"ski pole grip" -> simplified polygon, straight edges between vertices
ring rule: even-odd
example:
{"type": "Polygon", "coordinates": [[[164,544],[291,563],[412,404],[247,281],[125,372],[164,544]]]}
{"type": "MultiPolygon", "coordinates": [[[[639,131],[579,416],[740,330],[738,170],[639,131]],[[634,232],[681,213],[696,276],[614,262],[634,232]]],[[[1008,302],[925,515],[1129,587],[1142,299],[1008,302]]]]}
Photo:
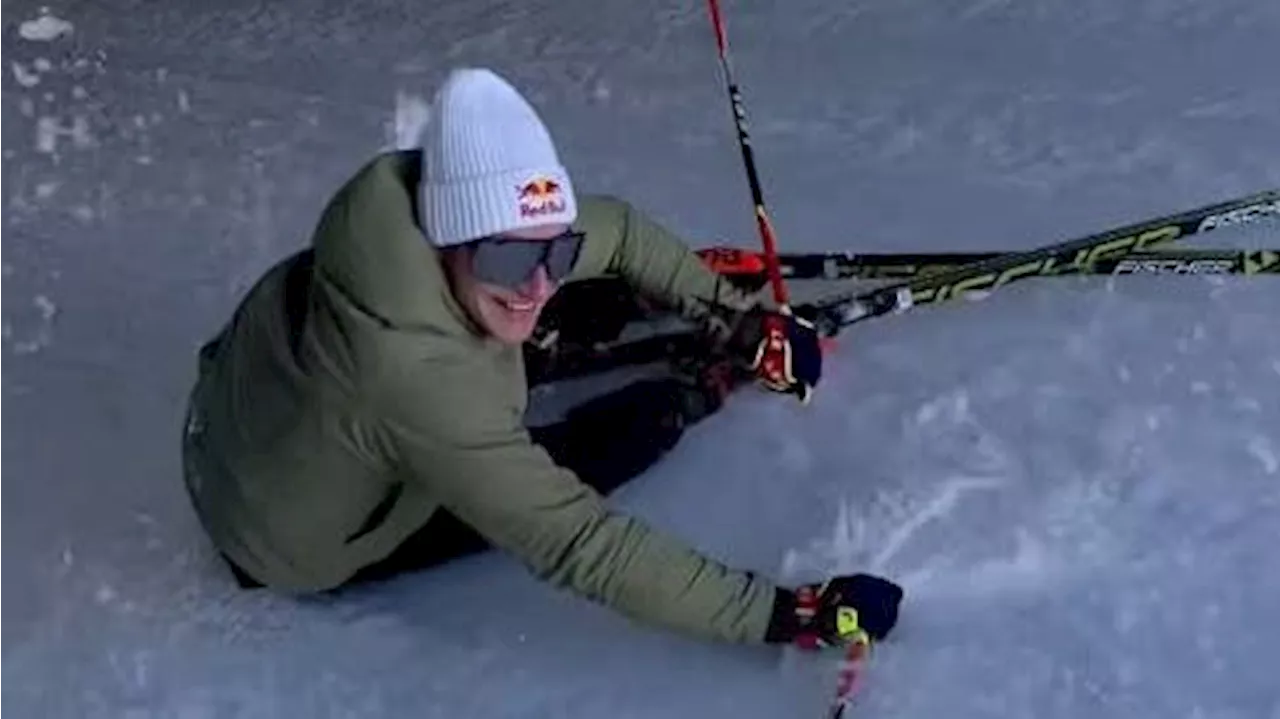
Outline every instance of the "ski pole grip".
{"type": "MultiPolygon", "coordinates": [[[[803,404],[808,402],[821,373],[821,348],[816,335],[791,337],[791,328],[802,329],[801,320],[793,316],[784,304],[784,313],[768,314],[763,318],[761,338],[751,365],[761,385],[770,390],[781,393],[796,395],[803,404]]],[[[803,329],[799,334],[804,335],[803,329]]]]}

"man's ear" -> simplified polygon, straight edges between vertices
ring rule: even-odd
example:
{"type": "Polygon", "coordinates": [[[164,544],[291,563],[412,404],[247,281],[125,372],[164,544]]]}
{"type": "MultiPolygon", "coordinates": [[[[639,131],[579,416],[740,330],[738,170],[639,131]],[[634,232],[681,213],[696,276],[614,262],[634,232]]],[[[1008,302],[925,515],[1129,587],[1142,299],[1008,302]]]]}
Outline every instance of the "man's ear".
{"type": "Polygon", "coordinates": [[[470,249],[463,245],[455,246],[438,249],[439,262],[446,279],[452,289],[457,290],[460,281],[465,281],[470,268],[470,249]]]}
{"type": "Polygon", "coordinates": [[[451,273],[465,273],[469,268],[471,256],[471,248],[466,245],[456,245],[439,249],[442,265],[451,273]]]}

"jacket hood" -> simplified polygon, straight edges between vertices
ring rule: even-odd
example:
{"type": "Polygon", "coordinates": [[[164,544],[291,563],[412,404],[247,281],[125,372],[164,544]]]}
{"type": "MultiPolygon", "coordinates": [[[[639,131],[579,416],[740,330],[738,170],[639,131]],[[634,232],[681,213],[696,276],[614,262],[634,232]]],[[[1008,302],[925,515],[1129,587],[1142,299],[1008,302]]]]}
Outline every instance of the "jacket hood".
{"type": "Polygon", "coordinates": [[[333,196],[322,215],[314,235],[317,272],[352,304],[391,328],[457,335],[474,333],[475,327],[451,291],[439,252],[428,240],[421,227],[416,199],[421,173],[421,150],[407,150],[380,154],[362,168],[333,196]]]}

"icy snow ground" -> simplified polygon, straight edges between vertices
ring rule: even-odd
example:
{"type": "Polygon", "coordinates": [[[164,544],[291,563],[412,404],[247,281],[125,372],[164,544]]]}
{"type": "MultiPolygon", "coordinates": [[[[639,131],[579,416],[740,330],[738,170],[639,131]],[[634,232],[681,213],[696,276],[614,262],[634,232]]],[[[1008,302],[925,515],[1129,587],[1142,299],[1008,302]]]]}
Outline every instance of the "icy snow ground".
{"type": "MultiPolygon", "coordinates": [[[[213,559],[182,494],[176,452],[180,417],[198,346],[265,266],[304,241],[327,195],[373,152],[411,136],[427,97],[450,65],[480,62],[504,71],[541,106],[580,187],[621,193],[691,238],[755,243],[737,152],[702,2],[422,3],[202,3],[56,2],[44,20],[36,3],[17,0],[4,6],[4,312],[3,711],[17,717],[393,716],[398,717],[811,717],[830,689],[824,662],[761,649],[701,645],[646,630],[537,583],[495,555],[339,597],[297,602],[237,591],[213,559]]],[[[899,633],[876,653],[857,717],[1280,717],[1280,683],[1269,663],[1280,640],[1280,285],[1268,278],[1243,281],[1100,279],[1023,283],[989,298],[867,324],[847,335],[811,408],[750,392],[691,434],[666,463],[621,492],[617,502],[737,565],[798,577],[868,566],[902,579],[909,593],[899,633]]],[[[979,0],[947,4],[795,0],[773,4],[725,3],[734,55],[780,240],[791,249],[1018,249],[1279,184],[1275,139],[1280,116],[1280,4],[1245,0],[979,0]]],[[[1213,244],[1280,246],[1276,226],[1212,236],[1213,244]]]]}

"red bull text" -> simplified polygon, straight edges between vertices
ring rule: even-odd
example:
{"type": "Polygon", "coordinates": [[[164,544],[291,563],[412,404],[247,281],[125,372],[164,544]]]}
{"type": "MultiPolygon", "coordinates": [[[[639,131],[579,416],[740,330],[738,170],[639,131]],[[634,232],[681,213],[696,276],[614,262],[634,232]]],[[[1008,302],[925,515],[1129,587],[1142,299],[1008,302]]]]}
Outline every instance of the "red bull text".
{"type": "Polygon", "coordinates": [[[516,187],[520,214],[524,218],[533,218],[551,214],[561,213],[567,208],[560,183],[548,178],[538,178],[516,187]]]}

